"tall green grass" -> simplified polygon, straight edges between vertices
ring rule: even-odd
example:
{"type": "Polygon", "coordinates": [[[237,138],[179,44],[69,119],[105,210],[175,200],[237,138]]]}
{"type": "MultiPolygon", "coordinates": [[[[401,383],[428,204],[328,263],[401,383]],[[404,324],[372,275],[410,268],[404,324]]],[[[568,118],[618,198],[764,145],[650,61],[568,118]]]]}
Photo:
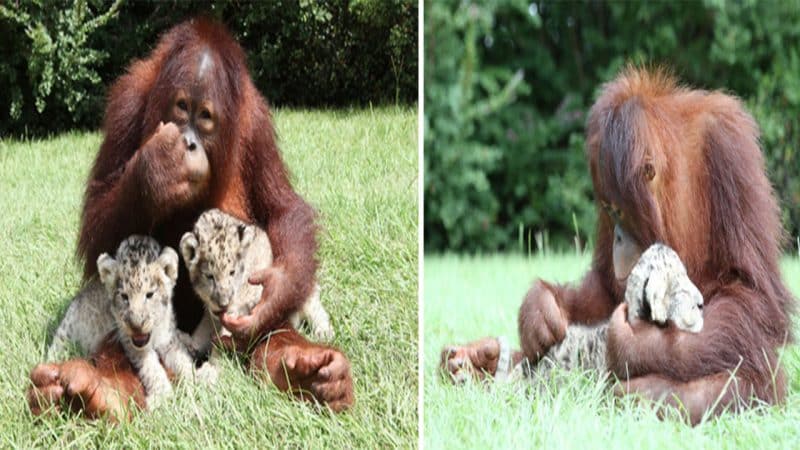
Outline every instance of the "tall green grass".
{"type": "Polygon", "coordinates": [[[234,360],[225,360],[219,384],[213,388],[181,386],[172,401],[154,412],[138,415],[133,422],[115,427],[66,415],[35,422],[27,408],[24,395],[29,370],[43,358],[46,342],[64,307],[79,286],[80,272],[74,253],[84,182],[101,139],[98,133],[71,133],[46,140],[26,142],[0,141],[0,346],[0,447],[94,447],[269,448],[280,446],[307,448],[414,447],[417,442],[417,112],[407,107],[342,111],[309,111],[279,110],[275,116],[284,157],[296,188],[320,212],[320,247],[322,298],[331,315],[337,335],[334,343],[351,359],[357,405],[348,413],[333,415],[292,400],[275,389],[248,376],[234,360]]]}
{"type": "MultiPolygon", "coordinates": [[[[456,387],[444,382],[436,375],[440,349],[446,344],[467,342],[484,336],[506,335],[514,345],[518,345],[517,314],[520,303],[531,282],[538,277],[559,282],[577,281],[588,268],[591,256],[562,255],[534,256],[503,255],[476,257],[427,255],[425,259],[424,314],[424,441],[427,449],[452,448],[535,448],[558,449],[615,448],[697,449],[748,448],[800,448],[800,352],[795,345],[784,350],[783,358],[789,381],[789,395],[785,404],[768,408],[760,408],[738,415],[727,414],[692,428],[675,419],[660,421],[653,412],[626,399],[615,401],[598,378],[577,373],[568,374],[562,384],[534,393],[519,385],[499,384],[487,387],[478,384],[456,387]]],[[[796,296],[800,293],[800,258],[787,256],[782,263],[783,276],[796,296]]]]}

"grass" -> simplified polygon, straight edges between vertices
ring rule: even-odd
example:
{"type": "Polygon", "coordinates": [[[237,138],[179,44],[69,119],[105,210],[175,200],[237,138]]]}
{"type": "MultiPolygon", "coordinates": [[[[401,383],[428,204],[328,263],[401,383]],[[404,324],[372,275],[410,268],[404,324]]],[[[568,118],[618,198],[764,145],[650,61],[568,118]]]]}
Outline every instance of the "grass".
{"type": "Polygon", "coordinates": [[[35,422],[27,409],[24,394],[30,369],[42,360],[47,340],[68,301],[79,287],[80,271],[74,253],[84,182],[102,137],[97,133],[71,133],[40,141],[0,141],[0,341],[4,347],[0,362],[0,447],[92,447],[271,448],[276,446],[297,448],[414,447],[417,442],[417,111],[406,107],[342,111],[276,111],[275,119],[285,160],[293,176],[294,187],[320,212],[320,247],[322,298],[331,315],[337,335],[334,345],[343,350],[352,362],[357,403],[351,411],[336,416],[291,399],[274,388],[249,377],[233,359],[225,360],[220,384],[212,388],[180,386],[172,402],[151,413],[139,414],[131,423],[115,426],[64,415],[35,422]]]}
{"type": "MultiPolygon", "coordinates": [[[[785,349],[783,357],[789,381],[789,397],[784,405],[753,410],[739,415],[727,414],[693,428],[675,419],[661,421],[649,410],[634,404],[629,398],[616,403],[597,377],[579,373],[566,374],[562,385],[536,395],[518,385],[500,384],[487,387],[479,384],[457,387],[443,383],[436,372],[440,350],[444,344],[467,342],[483,336],[506,335],[514,345],[518,345],[516,316],[521,301],[532,280],[537,277],[560,282],[578,281],[589,265],[590,256],[562,255],[525,257],[516,255],[473,257],[425,255],[424,319],[424,442],[427,449],[452,448],[544,448],[549,449],[624,448],[704,449],[741,448],[797,448],[800,441],[800,350],[795,345],[785,349]]],[[[800,294],[800,260],[796,257],[786,257],[782,264],[784,279],[796,295],[800,294]]]]}

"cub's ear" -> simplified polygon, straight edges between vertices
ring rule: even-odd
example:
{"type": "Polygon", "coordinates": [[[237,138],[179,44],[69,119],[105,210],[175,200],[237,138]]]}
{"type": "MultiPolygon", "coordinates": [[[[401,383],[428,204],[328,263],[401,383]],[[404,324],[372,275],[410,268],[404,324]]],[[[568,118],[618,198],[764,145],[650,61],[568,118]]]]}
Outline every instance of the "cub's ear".
{"type": "Polygon", "coordinates": [[[243,247],[249,246],[253,241],[255,236],[255,230],[254,226],[242,224],[237,226],[237,232],[240,242],[243,247]]]}
{"type": "Polygon", "coordinates": [[[181,253],[187,267],[191,267],[196,264],[199,256],[197,251],[198,241],[193,232],[188,232],[183,235],[179,245],[181,253]]]}
{"type": "Polygon", "coordinates": [[[168,278],[174,283],[177,279],[178,275],[178,256],[174,249],[170,247],[164,247],[158,259],[158,263],[160,264],[168,278]]]}
{"type": "Polygon", "coordinates": [[[118,264],[116,260],[107,253],[103,253],[98,257],[97,261],[98,273],[100,281],[105,285],[111,287],[116,281],[118,264]]]}

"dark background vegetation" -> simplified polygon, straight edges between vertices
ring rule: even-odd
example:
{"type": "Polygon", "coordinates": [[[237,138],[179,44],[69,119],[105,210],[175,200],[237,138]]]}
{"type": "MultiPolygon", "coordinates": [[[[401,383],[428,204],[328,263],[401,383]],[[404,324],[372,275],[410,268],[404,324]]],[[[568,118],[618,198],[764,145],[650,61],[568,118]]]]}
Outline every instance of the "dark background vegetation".
{"type": "Polygon", "coordinates": [[[425,122],[424,139],[425,251],[488,251],[537,248],[575,248],[577,235],[582,247],[593,240],[595,218],[590,179],[584,153],[584,118],[602,83],[611,79],[627,63],[667,66],[683,82],[703,89],[723,89],[742,98],[760,126],[768,174],[780,198],[784,223],[792,237],[791,250],[800,231],[800,1],[793,1],[605,2],[579,2],[498,0],[482,2],[445,0],[425,2],[425,122]]]}
{"type": "Polygon", "coordinates": [[[263,1],[171,1],[148,2],[97,0],[0,0],[0,112],[0,136],[47,134],[74,128],[96,128],[100,125],[106,89],[124,71],[131,59],[144,57],[155,45],[160,34],[180,21],[201,14],[219,19],[228,26],[248,54],[251,74],[257,86],[274,106],[333,107],[356,105],[417,102],[417,0],[285,0],[263,1]]]}

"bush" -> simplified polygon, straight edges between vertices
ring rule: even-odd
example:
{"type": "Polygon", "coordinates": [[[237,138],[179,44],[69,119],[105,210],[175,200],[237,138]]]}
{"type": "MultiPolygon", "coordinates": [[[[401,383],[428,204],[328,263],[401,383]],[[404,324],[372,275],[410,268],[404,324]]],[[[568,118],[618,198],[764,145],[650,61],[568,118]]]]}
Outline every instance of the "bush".
{"type": "Polygon", "coordinates": [[[121,0],[115,1],[106,11],[95,16],[86,1],[79,0],[70,8],[61,8],[41,2],[31,2],[27,10],[12,6],[0,5],[0,33],[5,36],[18,36],[17,40],[5,40],[2,45],[5,63],[0,69],[0,82],[5,88],[0,93],[1,105],[9,105],[5,111],[0,112],[0,134],[17,124],[25,129],[36,128],[46,114],[51,126],[56,129],[87,120],[92,110],[100,107],[97,96],[93,96],[91,92],[101,79],[95,67],[108,56],[107,52],[86,45],[91,35],[111,20],[118,10],[121,0]]]}
{"type": "Polygon", "coordinates": [[[800,233],[800,88],[799,51],[800,11],[797,2],[771,3],[751,1],[731,3],[710,0],[697,4],[658,2],[576,2],[500,0],[478,3],[450,0],[425,3],[425,250],[490,251],[551,245],[557,249],[584,245],[593,238],[595,218],[590,179],[584,153],[584,119],[601,84],[613,78],[626,62],[667,66],[683,81],[699,88],[727,90],[743,98],[762,128],[762,144],[768,163],[768,173],[781,199],[785,225],[795,237],[800,233]]]}
{"type": "Polygon", "coordinates": [[[215,17],[226,24],[248,54],[251,73],[256,85],[274,105],[314,107],[365,105],[371,103],[415,103],[417,96],[417,2],[413,0],[298,0],[255,2],[199,1],[128,2],[99,0],[55,1],[35,0],[30,2],[8,2],[0,5],[0,34],[16,37],[0,41],[4,62],[0,69],[0,135],[50,133],[72,128],[96,128],[100,123],[106,87],[123,72],[132,59],[146,56],[161,33],[182,20],[202,14],[215,17]]]}

